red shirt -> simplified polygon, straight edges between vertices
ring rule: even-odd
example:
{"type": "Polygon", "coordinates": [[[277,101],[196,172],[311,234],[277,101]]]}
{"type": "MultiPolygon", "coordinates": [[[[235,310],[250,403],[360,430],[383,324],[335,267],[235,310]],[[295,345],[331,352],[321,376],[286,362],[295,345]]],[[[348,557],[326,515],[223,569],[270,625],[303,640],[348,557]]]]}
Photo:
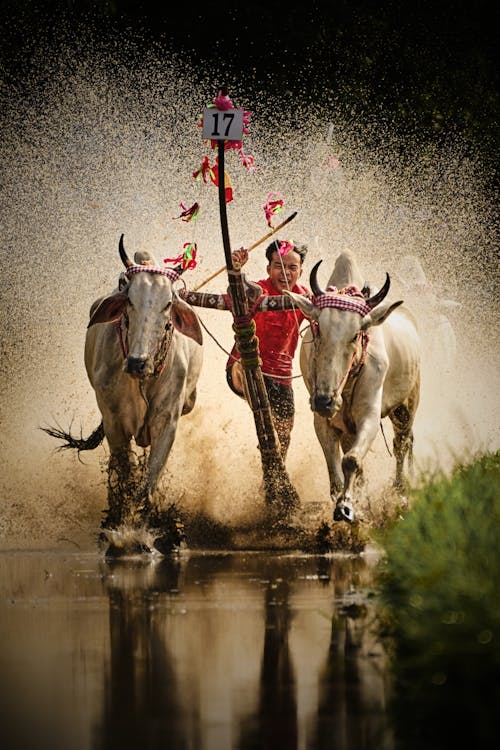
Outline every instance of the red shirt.
{"type": "MultiPolygon", "coordinates": [[[[296,308],[292,310],[265,312],[257,312],[254,317],[256,328],[256,333],[259,343],[259,352],[262,362],[261,367],[263,374],[271,377],[278,376],[278,382],[291,387],[291,382],[293,358],[297,347],[299,335],[299,327],[305,317],[300,309],[296,308]]],[[[266,295],[282,295],[273,286],[271,280],[268,278],[257,282],[262,288],[266,295]]],[[[226,365],[227,370],[235,360],[241,358],[235,344],[226,365]]],[[[302,295],[310,292],[307,288],[297,284],[293,287],[292,291],[302,295]]]]}

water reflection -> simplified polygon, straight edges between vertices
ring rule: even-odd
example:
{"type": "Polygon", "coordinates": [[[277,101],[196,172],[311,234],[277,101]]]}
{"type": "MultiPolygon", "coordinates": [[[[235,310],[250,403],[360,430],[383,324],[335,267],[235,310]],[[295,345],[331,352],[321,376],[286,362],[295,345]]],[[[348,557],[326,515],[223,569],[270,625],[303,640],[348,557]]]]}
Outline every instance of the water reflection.
{"type": "Polygon", "coordinates": [[[373,610],[366,595],[372,583],[373,566],[368,558],[259,553],[195,553],[173,559],[108,562],[95,556],[33,555],[0,555],[1,623],[2,722],[9,744],[2,747],[96,749],[157,748],[219,750],[343,748],[357,750],[394,747],[386,710],[389,688],[384,654],[375,637],[373,610]]]}
{"type": "Polygon", "coordinates": [[[94,747],[108,749],[130,747],[134,741],[137,746],[147,748],[159,747],[163,736],[172,747],[186,747],[182,707],[178,702],[178,691],[175,667],[167,641],[162,635],[158,620],[157,602],[160,595],[168,595],[178,589],[180,562],[166,559],[154,566],[138,562],[109,565],[104,575],[109,598],[110,657],[106,672],[102,720],[98,722],[94,747]]]}

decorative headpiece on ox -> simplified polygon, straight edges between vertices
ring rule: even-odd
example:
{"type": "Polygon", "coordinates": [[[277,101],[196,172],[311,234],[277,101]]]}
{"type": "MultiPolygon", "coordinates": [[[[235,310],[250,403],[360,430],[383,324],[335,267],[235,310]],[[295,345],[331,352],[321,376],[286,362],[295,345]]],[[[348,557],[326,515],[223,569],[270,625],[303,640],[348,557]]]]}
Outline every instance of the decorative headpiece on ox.
{"type": "Polygon", "coordinates": [[[203,338],[199,320],[191,307],[180,298],[173,288],[172,283],[180,277],[180,271],[158,265],[154,257],[149,252],[136,252],[133,261],[127,255],[121,234],[119,245],[119,253],[126,270],[121,276],[118,291],[100,300],[93,306],[88,327],[101,323],[123,320],[126,334],[125,369],[132,376],[142,378],[154,375],[161,347],[173,328],[202,345],[203,338]]]}

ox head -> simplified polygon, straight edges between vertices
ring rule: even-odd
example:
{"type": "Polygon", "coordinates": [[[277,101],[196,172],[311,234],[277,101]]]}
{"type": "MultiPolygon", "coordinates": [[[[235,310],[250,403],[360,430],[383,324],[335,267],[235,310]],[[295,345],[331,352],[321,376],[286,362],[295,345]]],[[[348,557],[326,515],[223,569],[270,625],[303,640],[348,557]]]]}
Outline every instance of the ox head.
{"type": "Polygon", "coordinates": [[[389,303],[384,300],[390,288],[390,278],[388,273],[383,288],[371,296],[365,297],[365,290],[360,291],[353,287],[343,289],[329,288],[325,291],[318,285],[317,272],[321,260],[312,269],[310,276],[310,287],[313,293],[312,298],[286,291],[283,293],[293,299],[295,303],[312,322],[313,339],[311,344],[304,343],[303,348],[308,346],[308,354],[301,357],[301,366],[310,391],[311,409],[323,416],[332,417],[342,408],[342,392],[350,374],[359,362],[362,355],[362,334],[371,327],[380,325],[403,301],[389,303]]]}
{"type": "Polygon", "coordinates": [[[165,267],[159,267],[153,256],[146,252],[136,252],[132,263],[125,250],[122,235],[119,244],[119,253],[125,268],[126,285],[122,280],[118,291],[102,299],[99,305],[92,312],[88,327],[101,323],[107,323],[119,320],[122,316],[126,316],[128,333],[127,337],[128,349],[125,368],[132,376],[142,378],[152,375],[155,371],[155,359],[171,327],[202,345],[202,332],[197,316],[189,305],[179,298],[172,285],[180,273],[165,267]]]}

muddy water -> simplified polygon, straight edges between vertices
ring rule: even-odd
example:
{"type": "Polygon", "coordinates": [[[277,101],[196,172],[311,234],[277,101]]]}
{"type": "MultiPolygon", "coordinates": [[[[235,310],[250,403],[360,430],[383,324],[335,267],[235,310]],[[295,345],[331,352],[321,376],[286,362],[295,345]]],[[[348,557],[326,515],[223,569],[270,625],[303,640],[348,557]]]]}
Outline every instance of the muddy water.
{"type": "Polygon", "coordinates": [[[309,749],[327,747],[375,750],[393,748],[387,705],[390,691],[385,654],[376,638],[374,610],[370,599],[376,555],[325,557],[288,553],[191,552],[172,559],[108,561],[91,553],[0,553],[0,654],[2,747],[6,750],[80,750],[150,748],[226,750],[249,748],[309,749]]]}

